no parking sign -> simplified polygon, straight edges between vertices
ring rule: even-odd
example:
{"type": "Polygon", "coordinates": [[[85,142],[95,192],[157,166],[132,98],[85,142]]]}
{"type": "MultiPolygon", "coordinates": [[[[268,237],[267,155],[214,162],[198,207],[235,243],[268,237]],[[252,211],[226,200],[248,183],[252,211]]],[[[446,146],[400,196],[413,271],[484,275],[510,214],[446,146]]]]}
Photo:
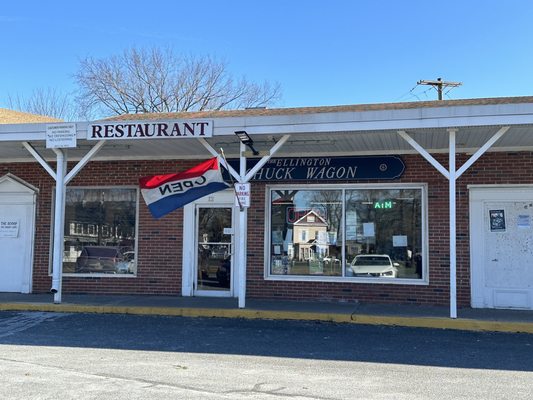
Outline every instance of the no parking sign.
{"type": "Polygon", "coordinates": [[[250,183],[235,183],[235,194],[236,196],[235,205],[241,207],[250,207],[250,183]]]}

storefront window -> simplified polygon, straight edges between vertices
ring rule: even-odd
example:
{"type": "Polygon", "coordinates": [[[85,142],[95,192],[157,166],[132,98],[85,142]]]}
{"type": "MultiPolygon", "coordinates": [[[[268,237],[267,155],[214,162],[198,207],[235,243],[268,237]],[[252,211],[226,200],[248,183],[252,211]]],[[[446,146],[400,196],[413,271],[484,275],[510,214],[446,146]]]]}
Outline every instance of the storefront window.
{"type": "Polygon", "coordinates": [[[354,188],[345,187],[337,189],[291,189],[271,188],[270,193],[270,250],[269,271],[271,276],[318,276],[370,280],[423,279],[423,192],[422,187],[410,188],[354,188]]]}
{"type": "Polygon", "coordinates": [[[77,188],[67,187],[66,195],[63,269],[63,273],[84,274],[121,274],[132,275],[136,274],[135,248],[136,232],[137,198],[137,188],[77,188]]]}
{"type": "Polygon", "coordinates": [[[341,227],[342,215],[342,190],[272,190],[271,198],[271,275],[319,275],[342,276],[342,267],[341,243],[342,237],[341,227]]]}

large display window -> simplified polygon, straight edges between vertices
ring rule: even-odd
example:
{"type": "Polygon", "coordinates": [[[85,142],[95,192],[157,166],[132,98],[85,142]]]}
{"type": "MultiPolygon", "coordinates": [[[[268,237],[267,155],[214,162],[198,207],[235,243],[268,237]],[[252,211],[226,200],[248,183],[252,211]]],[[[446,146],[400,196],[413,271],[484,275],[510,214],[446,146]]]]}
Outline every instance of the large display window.
{"type": "Polygon", "coordinates": [[[129,276],[136,275],[137,269],[135,253],[136,245],[136,229],[138,198],[138,190],[134,188],[88,188],[66,187],[66,195],[63,264],[63,274],[103,274],[108,276],[117,274],[129,276]]]}
{"type": "Polygon", "coordinates": [[[426,244],[425,237],[425,185],[365,185],[323,186],[307,186],[273,186],[268,188],[269,204],[269,249],[267,253],[269,277],[290,279],[294,278],[311,277],[333,280],[341,279],[384,282],[413,281],[423,282],[426,278],[424,264],[426,244]]]}

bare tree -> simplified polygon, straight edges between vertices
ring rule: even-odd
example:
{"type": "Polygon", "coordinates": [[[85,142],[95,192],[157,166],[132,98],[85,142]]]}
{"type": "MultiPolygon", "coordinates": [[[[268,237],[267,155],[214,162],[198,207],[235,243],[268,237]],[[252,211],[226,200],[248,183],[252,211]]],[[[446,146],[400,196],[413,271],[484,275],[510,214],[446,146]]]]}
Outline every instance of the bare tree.
{"type": "Polygon", "coordinates": [[[42,89],[35,89],[29,97],[24,97],[19,94],[15,95],[8,95],[7,103],[9,108],[34,114],[43,115],[65,120],[73,120],[80,116],[76,108],[71,95],[59,92],[58,90],[52,88],[42,89]]]}
{"type": "Polygon", "coordinates": [[[234,79],[228,71],[226,63],[207,56],[199,57],[185,57],[177,56],[170,50],[162,50],[157,47],[148,50],[131,49],[125,51],[120,55],[99,59],[89,57],[81,61],[79,72],[75,76],[80,90],[78,99],[84,110],[93,110],[100,115],[154,112],[170,112],[216,110],[269,106],[281,97],[279,85],[266,82],[259,84],[249,82],[246,78],[234,79]]]}

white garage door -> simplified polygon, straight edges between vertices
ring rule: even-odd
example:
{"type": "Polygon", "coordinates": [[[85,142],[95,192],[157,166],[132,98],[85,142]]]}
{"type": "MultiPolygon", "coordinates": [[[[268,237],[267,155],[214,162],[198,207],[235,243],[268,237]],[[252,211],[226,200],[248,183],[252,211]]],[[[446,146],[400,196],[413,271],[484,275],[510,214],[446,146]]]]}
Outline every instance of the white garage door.
{"type": "Polygon", "coordinates": [[[529,187],[507,188],[471,188],[470,216],[471,220],[472,299],[472,307],[533,309],[533,189],[529,187]]]}
{"type": "Polygon", "coordinates": [[[31,289],[31,280],[33,256],[35,201],[35,191],[11,176],[0,177],[0,292],[12,292],[29,293],[31,289]]]}

